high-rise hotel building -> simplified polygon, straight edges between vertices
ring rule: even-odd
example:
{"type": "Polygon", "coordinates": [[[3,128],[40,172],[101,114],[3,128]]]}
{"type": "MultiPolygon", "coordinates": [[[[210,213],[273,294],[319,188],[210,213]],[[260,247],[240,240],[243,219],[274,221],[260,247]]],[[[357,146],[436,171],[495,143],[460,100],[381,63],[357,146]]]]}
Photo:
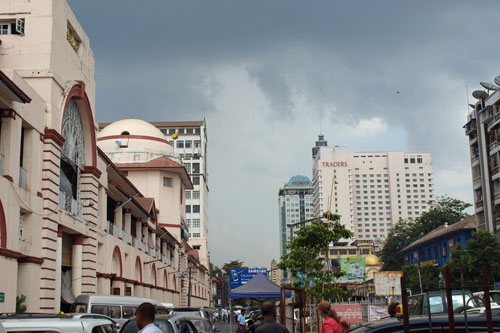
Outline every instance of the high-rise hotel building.
{"type": "Polygon", "coordinates": [[[156,122],[150,122],[159,129],[166,137],[174,148],[174,153],[181,158],[183,164],[191,178],[194,188],[193,190],[185,192],[186,206],[186,221],[188,225],[190,239],[188,244],[200,253],[200,261],[205,267],[209,267],[208,230],[209,221],[208,210],[208,196],[209,190],[208,183],[207,160],[207,139],[206,120],[201,121],[156,122]],[[179,137],[174,140],[171,136],[177,132],[179,137]]]}
{"type": "MultiPolygon", "coordinates": [[[[401,219],[413,220],[430,209],[429,201],[434,201],[434,187],[432,165],[430,153],[417,152],[413,153],[408,153],[400,151],[378,152],[363,152],[355,153],[349,152],[347,147],[330,147],[324,145],[313,147],[313,193],[314,215],[318,216],[329,210],[334,213],[341,215],[341,222],[355,234],[355,239],[366,240],[383,241],[393,226],[401,219]]],[[[320,137],[320,143],[325,141],[320,137]]]]}
{"type": "Polygon", "coordinates": [[[287,184],[280,188],[279,193],[279,217],[280,239],[280,254],[282,257],[286,252],[286,246],[291,239],[294,226],[295,228],[299,228],[298,222],[302,222],[314,218],[313,199],[313,190],[312,183],[308,177],[299,175],[290,178],[287,184]]]}

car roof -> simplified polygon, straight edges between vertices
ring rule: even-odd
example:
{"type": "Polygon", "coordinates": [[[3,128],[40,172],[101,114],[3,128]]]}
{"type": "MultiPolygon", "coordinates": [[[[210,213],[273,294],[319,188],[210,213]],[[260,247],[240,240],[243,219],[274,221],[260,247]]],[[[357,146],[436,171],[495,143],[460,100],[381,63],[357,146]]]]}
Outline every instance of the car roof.
{"type": "MultiPolygon", "coordinates": [[[[366,324],[360,327],[374,329],[386,329],[393,328],[402,327],[404,321],[394,317],[390,317],[381,320],[366,324]]],[[[486,323],[486,318],[484,314],[468,314],[468,321],[469,325],[477,327],[479,324],[486,323]]],[[[426,315],[424,316],[414,316],[409,318],[410,328],[413,326],[422,326],[422,324],[429,324],[428,316],[426,315]]],[[[449,321],[447,314],[440,314],[438,315],[432,315],[432,321],[433,325],[445,324],[449,321]]],[[[454,314],[455,322],[457,324],[465,322],[463,314],[454,314]]],[[[494,325],[500,325],[500,315],[493,315],[493,321],[494,325]]]]}
{"type": "Polygon", "coordinates": [[[16,319],[0,320],[0,321],[6,329],[13,328],[54,328],[75,327],[84,328],[81,326],[94,326],[110,324],[109,320],[104,319],[84,318],[80,318],[62,317],[60,318],[22,318],[16,319]]]}
{"type": "Polygon", "coordinates": [[[93,303],[112,304],[125,304],[123,305],[132,304],[140,304],[146,302],[152,303],[157,306],[164,306],[156,300],[148,298],[129,296],[107,295],[81,295],[76,298],[76,303],[83,302],[87,302],[89,301],[93,303]]]}

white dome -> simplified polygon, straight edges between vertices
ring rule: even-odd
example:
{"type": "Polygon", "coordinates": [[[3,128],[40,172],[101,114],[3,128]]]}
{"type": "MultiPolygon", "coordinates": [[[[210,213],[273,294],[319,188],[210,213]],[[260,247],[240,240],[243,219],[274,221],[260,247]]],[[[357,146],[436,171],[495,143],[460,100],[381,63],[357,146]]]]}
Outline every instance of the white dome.
{"type": "Polygon", "coordinates": [[[153,137],[165,140],[165,137],[161,131],[153,125],[145,121],[138,119],[123,119],[110,124],[100,131],[97,138],[120,135],[145,136],[153,137]]]}

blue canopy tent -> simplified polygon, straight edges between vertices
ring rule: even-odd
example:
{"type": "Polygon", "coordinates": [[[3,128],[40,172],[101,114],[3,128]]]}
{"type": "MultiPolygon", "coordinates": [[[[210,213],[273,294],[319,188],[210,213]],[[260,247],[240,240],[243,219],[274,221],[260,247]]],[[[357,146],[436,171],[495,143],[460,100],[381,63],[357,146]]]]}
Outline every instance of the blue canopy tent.
{"type": "MultiPolygon", "coordinates": [[[[281,287],[280,287],[274,283],[263,274],[259,273],[256,275],[245,284],[241,286],[230,291],[229,300],[234,299],[249,298],[253,299],[274,298],[281,298],[281,287]]],[[[285,296],[287,297],[291,297],[291,291],[286,289],[285,296]]],[[[230,320],[230,330],[232,333],[232,325],[230,320]]]]}

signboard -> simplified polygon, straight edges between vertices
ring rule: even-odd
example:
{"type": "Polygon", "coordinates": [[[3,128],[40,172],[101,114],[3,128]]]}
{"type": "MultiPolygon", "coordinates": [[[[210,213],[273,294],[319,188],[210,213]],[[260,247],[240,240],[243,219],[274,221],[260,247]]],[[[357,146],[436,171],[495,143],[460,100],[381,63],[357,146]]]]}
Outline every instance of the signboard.
{"type": "Polygon", "coordinates": [[[454,246],[454,242],[452,239],[448,241],[448,246],[451,250],[454,246]]]}
{"type": "Polygon", "coordinates": [[[368,305],[368,322],[376,321],[386,317],[388,316],[387,306],[374,305],[368,305]]]}
{"type": "Polygon", "coordinates": [[[332,306],[335,310],[339,317],[341,321],[345,321],[351,324],[363,324],[362,315],[362,308],[361,304],[333,304],[332,306]]]}
{"type": "Polygon", "coordinates": [[[325,167],[346,167],[348,166],[347,162],[322,162],[322,166],[325,167]]]}
{"type": "Polygon", "coordinates": [[[374,274],[375,296],[401,296],[401,287],[400,280],[404,272],[398,271],[385,271],[383,272],[379,271],[374,274]]]}
{"type": "Polygon", "coordinates": [[[229,281],[230,289],[236,288],[246,283],[259,273],[262,273],[267,276],[267,268],[231,268],[229,271],[229,281]]]}
{"type": "Polygon", "coordinates": [[[436,260],[427,260],[429,261],[425,261],[421,263],[421,266],[430,265],[434,265],[436,262],[436,260]]]}
{"type": "Polygon", "coordinates": [[[341,276],[338,280],[340,282],[363,282],[366,277],[365,262],[365,258],[361,256],[353,256],[351,257],[338,259],[340,270],[344,272],[345,275],[341,276]]]}

